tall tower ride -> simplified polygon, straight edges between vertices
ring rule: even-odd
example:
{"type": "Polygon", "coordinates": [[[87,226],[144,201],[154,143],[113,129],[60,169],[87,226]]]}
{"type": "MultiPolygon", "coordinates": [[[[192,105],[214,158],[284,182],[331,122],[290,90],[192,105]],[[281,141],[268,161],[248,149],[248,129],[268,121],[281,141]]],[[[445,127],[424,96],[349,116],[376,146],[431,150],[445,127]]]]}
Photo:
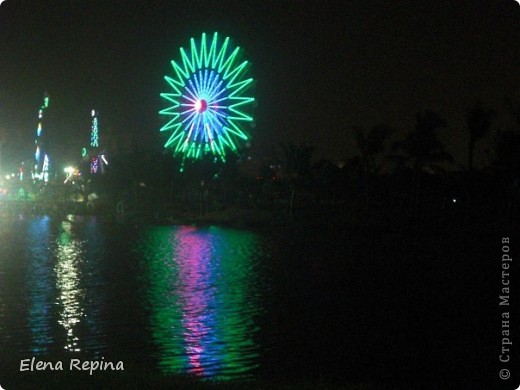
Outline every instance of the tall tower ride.
{"type": "Polygon", "coordinates": [[[49,106],[49,97],[47,93],[45,93],[43,103],[39,108],[38,117],[38,127],[37,125],[35,144],[36,146],[34,166],[32,172],[32,177],[33,181],[41,181],[48,182],[49,176],[50,161],[45,140],[46,136],[46,129],[44,132],[44,115],[49,106]]]}

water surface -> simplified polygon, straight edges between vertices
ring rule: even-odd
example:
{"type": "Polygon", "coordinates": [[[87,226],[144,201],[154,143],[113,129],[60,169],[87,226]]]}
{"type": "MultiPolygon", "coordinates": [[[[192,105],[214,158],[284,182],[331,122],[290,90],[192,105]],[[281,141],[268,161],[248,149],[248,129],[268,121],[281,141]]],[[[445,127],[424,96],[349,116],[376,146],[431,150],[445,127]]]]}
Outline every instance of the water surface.
{"type": "Polygon", "coordinates": [[[72,358],[121,360],[130,365],[147,366],[164,374],[186,374],[209,379],[224,380],[252,378],[259,365],[262,347],[257,339],[269,289],[263,262],[270,256],[267,242],[252,232],[213,227],[171,226],[138,227],[134,225],[105,224],[95,217],[69,216],[60,220],[49,216],[5,218],[0,225],[0,326],[1,358],[3,363],[13,368],[22,359],[34,357],[41,360],[68,361],[72,358]]]}

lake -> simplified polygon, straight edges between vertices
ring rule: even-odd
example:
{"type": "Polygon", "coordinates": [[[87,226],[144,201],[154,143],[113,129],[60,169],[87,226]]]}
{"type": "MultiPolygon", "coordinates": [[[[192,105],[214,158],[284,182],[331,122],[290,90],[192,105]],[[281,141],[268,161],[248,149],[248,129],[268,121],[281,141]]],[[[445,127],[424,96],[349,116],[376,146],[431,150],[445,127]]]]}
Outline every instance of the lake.
{"type": "Polygon", "coordinates": [[[2,216],[0,223],[0,382],[6,389],[23,387],[50,388],[59,377],[116,388],[121,385],[120,379],[133,384],[182,378],[192,383],[244,383],[248,385],[319,384],[331,385],[364,384],[365,388],[378,388],[379,384],[420,385],[425,388],[473,380],[481,367],[478,383],[486,383],[492,375],[500,336],[499,329],[493,334],[493,321],[495,302],[488,295],[496,281],[490,277],[489,243],[496,238],[485,235],[461,236],[444,233],[416,235],[411,232],[353,232],[345,229],[292,227],[263,232],[212,226],[161,226],[118,223],[93,216],[2,216]],[[70,361],[88,364],[86,369],[70,368],[70,361]],[[36,370],[37,361],[48,362],[45,370],[36,370]],[[112,371],[120,361],[125,371],[112,371]]]}

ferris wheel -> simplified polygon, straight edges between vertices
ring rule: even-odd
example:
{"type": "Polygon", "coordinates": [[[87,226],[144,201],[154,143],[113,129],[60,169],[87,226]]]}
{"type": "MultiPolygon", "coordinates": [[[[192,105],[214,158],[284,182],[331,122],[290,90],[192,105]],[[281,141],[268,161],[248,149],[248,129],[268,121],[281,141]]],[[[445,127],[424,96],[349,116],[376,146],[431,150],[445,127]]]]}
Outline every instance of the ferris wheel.
{"type": "Polygon", "coordinates": [[[208,153],[225,162],[227,152],[235,152],[251,138],[246,127],[253,122],[252,108],[255,100],[250,91],[253,83],[253,78],[249,77],[249,62],[242,59],[240,47],[233,47],[229,37],[222,39],[216,31],[210,40],[204,32],[198,41],[191,37],[189,49],[180,48],[180,59],[171,61],[173,76],[164,76],[170,90],[159,95],[170,105],[159,113],[170,119],[159,131],[171,133],[164,147],[173,148],[174,155],[181,155],[183,162],[186,158],[199,159],[208,153]]]}

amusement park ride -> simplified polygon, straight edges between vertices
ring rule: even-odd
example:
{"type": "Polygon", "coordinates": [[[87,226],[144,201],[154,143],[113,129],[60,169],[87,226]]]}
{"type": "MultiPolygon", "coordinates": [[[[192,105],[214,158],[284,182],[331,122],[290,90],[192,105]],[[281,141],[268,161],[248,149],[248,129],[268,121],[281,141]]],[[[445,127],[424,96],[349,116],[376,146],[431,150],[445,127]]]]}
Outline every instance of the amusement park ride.
{"type": "Polygon", "coordinates": [[[164,78],[170,88],[169,92],[160,94],[170,106],[160,111],[161,115],[167,116],[169,120],[159,131],[171,133],[164,147],[173,148],[173,154],[182,158],[181,172],[186,159],[200,159],[208,154],[225,163],[227,152],[237,152],[240,145],[249,142],[250,137],[244,125],[253,123],[252,111],[255,99],[248,94],[253,84],[253,80],[249,75],[250,62],[242,59],[240,47],[233,47],[229,37],[222,40],[216,31],[210,39],[204,32],[198,42],[191,37],[189,49],[180,48],[180,60],[170,62],[174,72],[173,77],[165,76],[164,78]]]}
{"type": "Polygon", "coordinates": [[[90,148],[82,148],[82,157],[90,161],[90,174],[101,174],[105,173],[106,166],[108,165],[106,154],[104,150],[100,148],[99,139],[99,129],[98,112],[92,109],[91,114],[92,121],[90,135],[90,148]]]}
{"type": "MultiPolygon", "coordinates": [[[[47,111],[49,107],[49,95],[45,92],[43,102],[38,111],[38,122],[36,132],[36,137],[34,143],[36,147],[34,155],[34,162],[30,170],[32,183],[41,183],[45,184],[49,182],[51,169],[51,162],[47,138],[48,129],[47,126],[47,111]]],[[[98,111],[91,109],[90,146],[82,148],[81,154],[83,161],[88,161],[88,172],[91,174],[101,174],[105,173],[108,163],[106,151],[100,147],[99,132],[99,126],[98,111]]],[[[64,170],[67,175],[66,184],[74,174],[82,174],[76,169],[72,169],[68,167],[64,170]]],[[[25,173],[25,165],[23,161],[19,171],[19,180],[22,181],[26,180],[25,173]]]]}
{"type": "MultiPolygon", "coordinates": [[[[159,130],[170,134],[164,146],[173,149],[173,155],[182,157],[181,173],[184,169],[185,159],[198,160],[207,155],[213,156],[214,160],[225,162],[228,152],[237,153],[242,145],[249,146],[250,136],[247,127],[253,127],[253,114],[255,99],[250,93],[254,81],[249,75],[250,62],[243,60],[241,47],[234,47],[229,37],[222,39],[216,31],[211,37],[202,32],[200,40],[190,39],[189,49],[180,48],[180,59],[171,61],[173,75],[164,77],[169,87],[169,91],[159,95],[170,105],[158,112],[168,118],[168,122],[159,130]]],[[[32,183],[46,183],[50,180],[51,160],[47,139],[47,111],[49,107],[49,95],[45,93],[43,103],[38,110],[38,123],[36,131],[34,163],[30,170],[32,183]]],[[[83,174],[97,175],[105,173],[108,162],[105,150],[100,147],[99,113],[92,108],[90,115],[90,144],[82,148],[83,174]]],[[[22,164],[19,175],[21,181],[29,179],[24,176],[24,165],[22,164]]]]}
{"type": "MultiPolygon", "coordinates": [[[[48,182],[49,178],[50,162],[46,141],[46,129],[44,132],[44,114],[47,110],[49,106],[49,96],[45,92],[43,104],[40,107],[38,113],[38,122],[35,141],[36,149],[34,157],[34,166],[31,173],[32,179],[34,182],[39,181],[48,182]]],[[[20,172],[20,180],[23,180],[23,169],[20,172]]]]}

